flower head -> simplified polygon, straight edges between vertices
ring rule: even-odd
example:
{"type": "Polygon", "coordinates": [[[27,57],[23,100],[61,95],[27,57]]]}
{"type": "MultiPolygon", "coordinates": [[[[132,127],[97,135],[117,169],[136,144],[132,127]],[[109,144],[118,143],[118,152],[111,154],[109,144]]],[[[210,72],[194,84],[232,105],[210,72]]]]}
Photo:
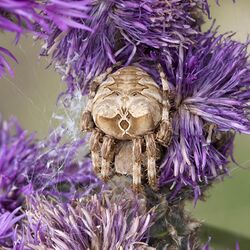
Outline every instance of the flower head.
{"type": "MultiPolygon", "coordinates": [[[[0,0],[0,30],[16,33],[16,43],[18,42],[22,34],[28,31],[41,37],[51,34],[53,29],[57,29],[63,31],[73,28],[86,30],[90,33],[91,29],[84,24],[87,17],[86,13],[88,9],[88,4],[91,0],[69,0],[65,1],[61,0],[50,0],[46,1],[32,0],[0,0]]],[[[14,74],[5,57],[6,55],[16,61],[15,57],[10,52],[4,48],[0,47],[0,79],[7,68],[7,70],[13,77],[14,74]]]]}
{"type": "Polygon", "coordinates": [[[44,198],[41,199],[37,197],[30,203],[30,207],[27,212],[28,219],[24,225],[25,230],[24,239],[25,245],[30,247],[30,249],[37,249],[37,247],[53,248],[62,250],[73,249],[103,249],[103,250],[124,248],[122,249],[129,249],[142,246],[146,246],[147,233],[152,222],[152,212],[146,212],[139,202],[134,199],[130,200],[114,197],[114,201],[111,194],[104,194],[100,197],[94,196],[77,200],[72,204],[63,205],[60,203],[53,203],[44,198]]]}
{"type": "Polygon", "coordinates": [[[72,143],[60,143],[61,137],[56,134],[52,134],[46,141],[37,141],[34,134],[29,134],[21,128],[17,121],[14,118],[7,121],[0,120],[0,202],[0,213],[7,211],[12,211],[23,203],[25,197],[36,192],[49,195],[54,196],[61,200],[66,200],[76,198],[88,194],[96,188],[100,187],[100,183],[91,170],[91,162],[84,154],[80,155],[82,146],[85,140],[76,141],[72,143]]]}
{"type": "Polygon", "coordinates": [[[194,188],[196,199],[201,193],[200,187],[209,183],[222,174],[227,172],[226,164],[228,155],[232,153],[233,137],[233,131],[249,134],[250,132],[249,108],[250,90],[250,70],[247,52],[247,44],[243,44],[233,41],[230,36],[223,35],[217,36],[213,33],[209,32],[199,38],[196,44],[187,50],[180,48],[179,59],[175,63],[176,67],[172,67],[165,63],[165,68],[168,75],[168,79],[172,90],[175,94],[173,116],[173,123],[174,133],[172,142],[170,146],[166,151],[161,167],[160,185],[169,184],[174,188],[174,194],[178,193],[183,187],[190,187],[194,188]]]}
{"type": "Polygon", "coordinates": [[[168,1],[151,0],[131,2],[127,0],[91,1],[87,14],[89,18],[86,20],[86,24],[93,32],[76,29],[72,29],[63,33],[57,28],[49,35],[41,54],[45,55],[52,53],[56,68],[62,74],[69,84],[68,89],[71,93],[76,89],[81,89],[83,93],[87,92],[88,86],[93,77],[100,74],[109,66],[119,61],[129,64],[136,54],[139,47],[145,46],[145,50],[163,50],[171,58],[171,49],[176,48],[181,44],[185,46],[192,44],[194,37],[199,31],[197,22],[194,16],[195,10],[199,10],[208,11],[207,0],[179,1],[172,0],[168,1]]]}

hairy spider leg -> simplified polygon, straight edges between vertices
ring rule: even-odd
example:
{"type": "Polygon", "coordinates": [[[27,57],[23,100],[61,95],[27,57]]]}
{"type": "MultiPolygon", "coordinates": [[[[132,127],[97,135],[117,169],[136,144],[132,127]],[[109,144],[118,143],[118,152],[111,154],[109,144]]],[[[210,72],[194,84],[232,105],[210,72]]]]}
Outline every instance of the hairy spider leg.
{"type": "Polygon", "coordinates": [[[102,134],[99,130],[95,129],[92,133],[90,139],[90,146],[91,156],[92,160],[93,168],[96,174],[98,174],[100,171],[100,154],[99,156],[100,150],[100,139],[102,138],[102,134]]]}
{"type": "Polygon", "coordinates": [[[163,100],[162,107],[163,105],[162,114],[162,120],[160,124],[160,127],[157,133],[156,138],[163,146],[168,146],[171,140],[172,136],[172,128],[169,115],[170,108],[169,95],[169,87],[167,79],[162,67],[161,66],[159,63],[158,68],[160,75],[162,85],[163,93],[163,100]]]}
{"type": "Polygon", "coordinates": [[[146,148],[147,158],[147,170],[148,180],[149,184],[152,189],[157,189],[157,185],[156,160],[156,145],[155,138],[153,133],[152,133],[145,135],[146,148]]]}
{"type": "Polygon", "coordinates": [[[92,116],[92,111],[93,101],[96,94],[96,92],[99,86],[106,78],[112,71],[113,67],[109,67],[104,73],[96,77],[95,77],[90,86],[91,86],[90,89],[87,104],[85,110],[83,111],[82,118],[82,131],[92,131],[94,127],[94,122],[92,116]]]}
{"type": "Polygon", "coordinates": [[[114,153],[114,138],[113,138],[110,136],[104,136],[103,138],[103,142],[101,150],[102,163],[101,166],[101,175],[104,181],[107,181],[110,173],[110,165],[113,159],[114,153]]]}
{"type": "Polygon", "coordinates": [[[133,189],[137,192],[139,192],[141,189],[141,171],[142,153],[142,138],[137,138],[133,139],[133,156],[132,154],[133,160],[133,189]]]}

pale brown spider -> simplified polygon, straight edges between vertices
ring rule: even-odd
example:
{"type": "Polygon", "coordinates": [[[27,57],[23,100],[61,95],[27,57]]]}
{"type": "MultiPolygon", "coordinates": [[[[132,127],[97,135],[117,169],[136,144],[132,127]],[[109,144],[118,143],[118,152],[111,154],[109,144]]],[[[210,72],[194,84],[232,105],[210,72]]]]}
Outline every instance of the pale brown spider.
{"type": "Polygon", "coordinates": [[[167,79],[160,65],[159,70],[162,86],[162,91],[149,74],[140,68],[135,66],[126,66],[112,73],[112,68],[107,69],[107,71],[94,79],[92,83],[86,108],[82,116],[82,131],[92,131],[90,142],[90,148],[92,156],[93,166],[96,173],[101,172],[101,177],[106,181],[110,175],[111,169],[111,163],[114,163],[116,172],[124,174],[132,174],[133,178],[133,187],[137,192],[141,187],[141,166],[146,164],[149,185],[155,190],[157,183],[156,161],[157,155],[157,145],[156,141],[165,146],[169,145],[172,135],[172,129],[169,114],[170,107],[169,98],[169,89],[167,79]],[[142,149],[145,144],[146,150],[146,154],[147,164],[144,160],[142,149]]]}

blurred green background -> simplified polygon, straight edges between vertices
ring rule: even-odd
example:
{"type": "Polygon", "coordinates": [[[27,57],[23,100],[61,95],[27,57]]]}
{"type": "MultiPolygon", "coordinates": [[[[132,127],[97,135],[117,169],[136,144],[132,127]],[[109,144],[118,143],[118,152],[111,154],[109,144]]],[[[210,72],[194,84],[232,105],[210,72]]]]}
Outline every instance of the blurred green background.
{"type": "MultiPolygon", "coordinates": [[[[14,78],[6,76],[0,80],[0,111],[5,119],[13,115],[17,117],[21,123],[23,127],[30,131],[36,131],[40,137],[45,137],[47,134],[52,122],[52,113],[57,109],[55,101],[59,93],[64,90],[64,85],[61,81],[59,76],[54,72],[53,67],[45,69],[49,62],[44,58],[38,59],[40,46],[39,42],[34,42],[31,37],[24,37],[16,47],[13,42],[15,35],[7,34],[1,34],[0,46],[6,47],[18,58],[19,65],[12,63],[15,74],[14,78]]],[[[240,135],[236,137],[235,146],[235,157],[239,165],[231,164],[231,176],[224,181],[216,184],[208,191],[206,202],[199,202],[194,209],[192,204],[187,204],[187,208],[193,215],[201,220],[205,223],[202,232],[203,239],[206,240],[211,235],[214,249],[233,249],[237,239],[241,246],[241,250],[250,250],[250,137],[240,135]]],[[[220,32],[233,31],[237,32],[234,39],[245,42],[250,31],[250,0],[238,0],[236,4],[229,0],[220,0],[220,8],[211,0],[211,15],[220,27],[220,32]]],[[[208,19],[202,30],[206,30],[211,24],[211,20],[208,19]]]]}

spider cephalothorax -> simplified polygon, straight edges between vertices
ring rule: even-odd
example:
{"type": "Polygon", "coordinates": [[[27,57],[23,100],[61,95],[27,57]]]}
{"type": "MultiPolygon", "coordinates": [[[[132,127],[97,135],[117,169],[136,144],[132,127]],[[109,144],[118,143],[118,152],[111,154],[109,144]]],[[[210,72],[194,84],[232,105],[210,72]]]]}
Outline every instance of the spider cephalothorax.
{"type": "Polygon", "coordinates": [[[85,131],[93,131],[90,140],[90,148],[92,155],[93,167],[96,172],[100,171],[103,179],[107,179],[110,174],[110,167],[112,162],[116,163],[115,170],[119,169],[120,173],[132,174],[133,178],[133,185],[136,190],[140,189],[141,183],[141,167],[143,164],[142,150],[144,143],[146,147],[147,164],[146,162],[149,183],[152,188],[156,188],[156,156],[157,146],[156,141],[165,146],[168,145],[171,139],[172,131],[171,124],[169,120],[169,111],[170,107],[168,97],[168,85],[161,67],[159,67],[162,84],[162,91],[160,88],[148,73],[136,66],[128,66],[111,73],[112,69],[110,68],[103,74],[94,79],[92,83],[89,98],[86,109],[83,113],[82,122],[82,129],[85,131]],[[123,163],[121,168],[117,155],[120,151],[128,155],[121,157],[123,163]],[[131,168],[125,167],[131,162],[131,168]],[[123,167],[130,170],[122,171],[123,167]]]}

